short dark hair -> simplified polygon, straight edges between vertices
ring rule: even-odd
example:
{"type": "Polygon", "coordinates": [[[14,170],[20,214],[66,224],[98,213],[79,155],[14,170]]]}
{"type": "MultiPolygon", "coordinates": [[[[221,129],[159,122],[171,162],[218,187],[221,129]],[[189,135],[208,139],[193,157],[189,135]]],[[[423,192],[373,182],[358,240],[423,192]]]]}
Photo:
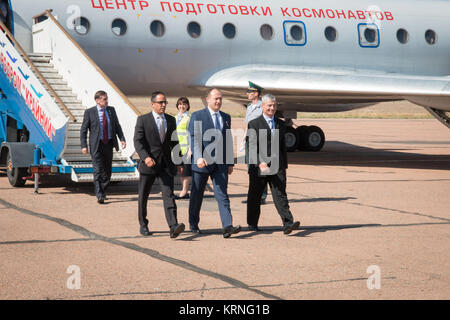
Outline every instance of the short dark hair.
{"type": "Polygon", "coordinates": [[[103,97],[107,96],[107,93],[105,91],[101,90],[100,90],[96,92],[94,96],[95,101],[96,100],[101,98],[102,97],[103,97]]]}
{"type": "Polygon", "coordinates": [[[176,107],[178,110],[178,106],[181,102],[183,104],[187,104],[188,106],[187,110],[189,111],[190,110],[190,106],[189,99],[186,97],[181,97],[177,100],[176,105],[176,107]]]}
{"type": "Polygon", "coordinates": [[[152,103],[156,102],[156,98],[158,95],[162,95],[166,96],[165,93],[164,93],[161,91],[156,91],[152,93],[151,98],[151,102],[154,102],[152,103]]]}

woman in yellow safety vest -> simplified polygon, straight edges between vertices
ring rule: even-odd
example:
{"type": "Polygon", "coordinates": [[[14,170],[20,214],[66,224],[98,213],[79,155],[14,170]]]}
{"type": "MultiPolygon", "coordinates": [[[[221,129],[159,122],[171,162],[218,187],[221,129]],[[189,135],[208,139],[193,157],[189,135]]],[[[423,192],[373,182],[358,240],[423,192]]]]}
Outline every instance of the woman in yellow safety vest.
{"type": "Polygon", "coordinates": [[[181,149],[180,153],[183,158],[183,165],[181,169],[181,177],[182,189],[179,195],[178,199],[189,199],[188,189],[192,175],[191,158],[192,153],[189,147],[189,136],[188,129],[189,121],[191,116],[189,112],[190,108],[190,104],[188,98],[184,97],[180,97],[177,101],[176,106],[179,112],[176,117],[178,139],[181,149]],[[189,159],[189,161],[185,160],[189,159]]]}

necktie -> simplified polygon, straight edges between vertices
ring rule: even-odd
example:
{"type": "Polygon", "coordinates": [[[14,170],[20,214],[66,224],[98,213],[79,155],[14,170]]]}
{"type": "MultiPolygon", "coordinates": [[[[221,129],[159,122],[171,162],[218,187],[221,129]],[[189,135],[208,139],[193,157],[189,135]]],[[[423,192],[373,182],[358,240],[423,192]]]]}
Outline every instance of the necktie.
{"type": "Polygon", "coordinates": [[[103,108],[103,112],[102,127],[102,136],[103,134],[102,140],[104,144],[107,144],[109,140],[108,137],[108,127],[106,115],[106,108],[103,108]]]}
{"type": "Polygon", "coordinates": [[[215,129],[220,130],[221,130],[220,123],[218,115],[218,113],[215,113],[215,129]]]}
{"type": "Polygon", "coordinates": [[[165,131],[163,118],[160,116],[158,117],[159,121],[159,134],[161,143],[163,143],[165,139],[165,131]]]}
{"type": "Polygon", "coordinates": [[[273,128],[273,124],[272,119],[267,120],[269,121],[269,126],[272,132],[273,128]]]}

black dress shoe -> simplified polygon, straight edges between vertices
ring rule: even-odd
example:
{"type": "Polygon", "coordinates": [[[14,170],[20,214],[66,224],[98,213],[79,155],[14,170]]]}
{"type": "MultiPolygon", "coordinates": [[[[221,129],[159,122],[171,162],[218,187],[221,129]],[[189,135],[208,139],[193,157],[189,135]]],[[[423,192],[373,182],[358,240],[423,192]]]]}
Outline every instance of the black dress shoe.
{"type": "Polygon", "coordinates": [[[181,233],[185,230],[185,226],[182,222],[181,224],[178,224],[172,228],[171,227],[170,234],[170,238],[175,238],[181,233]]]}
{"type": "Polygon", "coordinates": [[[150,236],[151,234],[147,226],[144,226],[140,228],[140,234],[144,236],[150,236]]]}
{"type": "Polygon", "coordinates": [[[290,234],[293,230],[297,230],[299,227],[301,222],[297,221],[289,225],[287,225],[284,229],[284,234],[290,234]]]}
{"type": "Polygon", "coordinates": [[[100,198],[96,201],[100,204],[104,204],[105,200],[105,199],[103,196],[102,198],[100,198]]]}
{"type": "Polygon", "coordinates": [[[198,227],[196,227],[190,226],[190,230],[193,234],[197,234],[202,233],[198,227]]]}
{"type": "Polygon", "coordinates": [[[223,230],[223,237],[225,238],[229,238],[232,234],[236,234],[240,232],[241,231],[241,227],[239,225],[235,227],[231,226],[227,227],[223,230]]]}
{"type": "Polygon", "coordinates": [[[249,225],[248,227],[249,231],[262,231],[256,226],[249,225]]]}
{"type": "Polygon", "coordinates": [[[247,202],[247,200],[242,200],[241,203],[246,204],[247,202]]]}

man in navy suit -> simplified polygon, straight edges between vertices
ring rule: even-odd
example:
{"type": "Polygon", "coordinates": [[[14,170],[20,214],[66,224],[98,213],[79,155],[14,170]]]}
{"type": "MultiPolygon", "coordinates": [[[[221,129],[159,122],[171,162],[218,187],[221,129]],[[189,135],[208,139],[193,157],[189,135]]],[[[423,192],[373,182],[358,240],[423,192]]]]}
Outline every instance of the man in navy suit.
{"type": "Polygon", "coordinates": [[[233,139],[231,133],[231,119],[230,115],[220,111],[222,104],[222,93],[217,89],[211,89],[206,97],[207,107],[192,114],[188,129],[191,141],[192,159],[192,172],[193,170],[189,209],[189,219],[191,231],[195,233],[201,233],[198,226],[200,218],[199,216],[205,188],[209,177],[212,179],[214,190],[214,196],[218,203],[224,238],[228,238],[233,234],[240,232],[240,226],[233,227],[232,222],[232,217],[230,207],[230,202],[227,191],[228,183],[228,177],[233,171],[234,162],[233,145],[233,139]]]}
{"type": "Polygon", "coordinates": [[[120,138],[122,148],[126,148],[126,143],[125,138],[116,113],[114,107],[108,106],[108,97],[106,92],[102,91],[98,91],[95,95],[96,106],[85,110],[83,121],[80,131],[80,135],[82,154],[88,154],[87,138],[87,134],[89,130],[89,146],[94,172],[94,188],[98,203],[103,204],[106,196],[105,193],[110,182],[112,171],[113,148],[119,151],[118,141],[116,137],[120,138]]]}

